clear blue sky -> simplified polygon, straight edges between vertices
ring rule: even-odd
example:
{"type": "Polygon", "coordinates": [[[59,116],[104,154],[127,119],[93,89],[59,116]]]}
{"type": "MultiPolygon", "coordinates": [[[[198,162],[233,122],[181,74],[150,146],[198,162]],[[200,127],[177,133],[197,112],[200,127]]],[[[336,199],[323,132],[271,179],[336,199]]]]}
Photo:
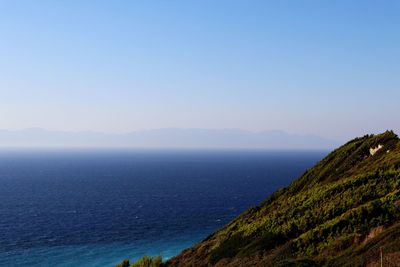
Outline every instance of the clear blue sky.
{"type": "Polygon", "coordinates": [[[400,1],[218,1],[214,0],[206,1],[18,1],[0,1],[0,129],[16,129],[35,127],[57,130],[120,132],[168,127],[191,128],[237,128],[255,131],[278,129],[300,134],[312,133],[328,138],[345,139],[358,135],[390,129],[400,132],[400,1]]]}

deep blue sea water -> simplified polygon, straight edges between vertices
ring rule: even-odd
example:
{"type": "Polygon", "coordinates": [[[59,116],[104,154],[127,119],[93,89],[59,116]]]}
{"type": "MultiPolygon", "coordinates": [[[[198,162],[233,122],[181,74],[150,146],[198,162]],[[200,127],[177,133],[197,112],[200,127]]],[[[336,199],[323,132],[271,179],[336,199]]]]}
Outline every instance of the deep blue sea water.
{"type": "Polygon", "coordinates": [[[19,150],[0,150],[0,266],[112,266],[127,258],[134,260],[145,254],[154,255],[162,254],[164,259],[169,258],[206,237],[250,207],[259,204],[280,187],[288,184],[326,155],[328,151],[251,151],[135,150],[19,150]]]}

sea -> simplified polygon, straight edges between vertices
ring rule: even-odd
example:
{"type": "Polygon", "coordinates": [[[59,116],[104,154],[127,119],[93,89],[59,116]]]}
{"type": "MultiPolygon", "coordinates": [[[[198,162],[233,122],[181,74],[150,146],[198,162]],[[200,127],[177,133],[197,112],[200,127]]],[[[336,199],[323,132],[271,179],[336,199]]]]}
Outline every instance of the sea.
{"type": "Polygon", "coordinates": [[[0,266],[113,266],[127,258],[133,261],[145,255],[162,255],[163,259],[168,259],[205,238],[252,206],[256,206],[281,187],[287,185],[326,155],[329,151],[228,150],[196,150],[150,149],[146,150],[122,149],[1,149],[0,154],[0,266]]]}

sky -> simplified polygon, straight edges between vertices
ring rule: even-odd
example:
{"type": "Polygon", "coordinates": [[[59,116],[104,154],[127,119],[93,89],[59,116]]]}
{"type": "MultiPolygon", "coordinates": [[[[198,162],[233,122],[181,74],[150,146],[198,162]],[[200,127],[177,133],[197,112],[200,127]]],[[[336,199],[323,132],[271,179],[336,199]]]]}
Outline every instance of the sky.
{"type": "Polygon", "coordinates": [[[78,131],[96,131],[108,133],[121,133],[146,129],[171,128],[239,129],[258,131],[278,129],[294,134],[313,134],[336,140],[344,140],[369,133],[378,133],[390,128],[400,134],[400,1],[238,1],[234,0],[186,1],[169,0],[157,1],[36,1],[2,0],[0,5],[0,129],[13,130],[34,127],[40,127],[51,130],[78,131]]]}

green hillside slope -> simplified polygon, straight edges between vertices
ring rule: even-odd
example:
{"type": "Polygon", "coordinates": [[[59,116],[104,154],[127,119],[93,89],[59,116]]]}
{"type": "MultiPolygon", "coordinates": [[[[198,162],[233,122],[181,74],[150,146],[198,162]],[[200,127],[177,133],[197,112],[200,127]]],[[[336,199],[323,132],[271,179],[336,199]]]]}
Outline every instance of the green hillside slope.
{"type": "Polygon", "coordinates": [[[258,206],[251,208],[227,225],[209,236],[204,240],[163,264],[167,266],[380,266],[382,260],[383,266],[400,266],[400,140],[393,132],[388,131],[379,135],[369,135],[355,139],[335,150],[289,185],[279,190],[258,206]]]}

